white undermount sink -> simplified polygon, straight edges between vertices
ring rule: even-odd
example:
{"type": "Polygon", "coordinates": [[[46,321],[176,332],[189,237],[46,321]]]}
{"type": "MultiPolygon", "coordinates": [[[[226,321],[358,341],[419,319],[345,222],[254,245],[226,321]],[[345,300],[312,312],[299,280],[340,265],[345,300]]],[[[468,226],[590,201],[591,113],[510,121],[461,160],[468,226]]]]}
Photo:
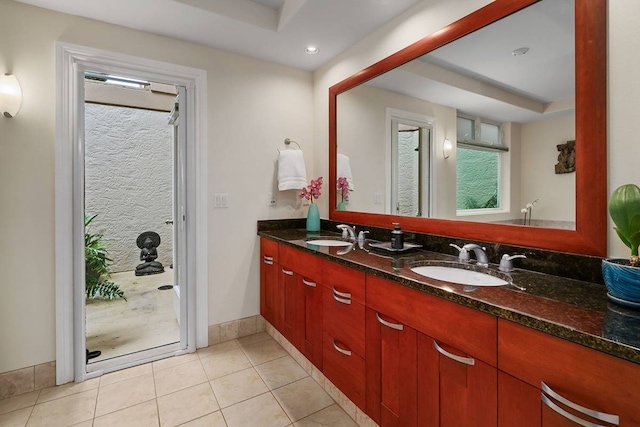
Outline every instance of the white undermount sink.
{"type": "Polygon", "coordinates": [[[349,246],[353,244],[352,242],[348,242],[340,240],[324,239],[313,239],[311,240],[307,240],[306,243],[310,245],[339,247],[348,246],[349,246]]]}
{"type": "Polygon", "coordinates": [[[411,268],[412,271],[420,275],[434,279],[463,285],[480,286],[500,286],[507,285],[508,282],[500,278],[487,274],[471,270],[441,266],[422,266],[411,268]]]}

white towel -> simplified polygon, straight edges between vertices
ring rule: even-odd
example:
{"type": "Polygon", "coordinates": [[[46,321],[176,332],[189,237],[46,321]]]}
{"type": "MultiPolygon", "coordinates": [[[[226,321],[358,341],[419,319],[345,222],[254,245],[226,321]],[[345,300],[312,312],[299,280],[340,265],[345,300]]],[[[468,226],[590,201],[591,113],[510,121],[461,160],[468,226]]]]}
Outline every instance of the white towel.
{"type": "Polygon", "coordinates": [[[306,170],[302,150],[297,150],[287,149],[285,150],[281,150],[278,161],[278,189],[281,191],[296,189],[302,189],[307,185],[306,170]]]}
{"type": "Polygon", "coordinates": [[[350,163],[349,157],[343,154],[337,153],[337,162],[336,166],[337,174],[337,178],[346,177],[349,184],[349,191],[354,191],[355,190],[353,178],[350,163]]]}

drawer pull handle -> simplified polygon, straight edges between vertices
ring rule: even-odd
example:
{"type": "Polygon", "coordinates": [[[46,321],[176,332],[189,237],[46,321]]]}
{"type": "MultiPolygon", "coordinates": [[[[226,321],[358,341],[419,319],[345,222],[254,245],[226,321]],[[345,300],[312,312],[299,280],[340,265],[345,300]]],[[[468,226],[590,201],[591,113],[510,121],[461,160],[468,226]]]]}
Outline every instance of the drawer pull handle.
{"type": "Polygon", "coordinates": [[[343,354],[347,356],[351,356],[352,352],[348,350],[341,349],[336,343],[334,339],[333,344],[334,349],[343,354]]]}
{"type": "Polygon", "coordinates": [[[333,291],[334,295],[340,297],[350,299],[351,297],[351,293],[349,293],[341,292],[335,289],[335,287],[334,286],[333,291]]]}
{"type": "Polygon", "coordinates": [[[290,270],[287,270],[283,268],[282,271],[283,273],[287,275],[292,276],[294,275],[294,272],[290,270]]]}
{"type": "Polygon", "coordinates": [[[447,351],[438,345],[436,341],[434,340],[433,345],[434,343],[434,347],[438,352],[447,357],[454,360],[467,365],[472,366],[475,364],[475,360],[473,358],[469,358],[456,355],[447,351]]]}
{"type": "Polygon", "coordinates": [[[619,425],[619,416],[596,411],[577,404],[560,395],[543,382],[542,381],[541,386],[542,391],[541,398],[544,403],[552,409],[567,418],[570,419],[579,424],[588,427],[601,427],[601,426],[581,419],[563,409],[554,403],[549,397],[552,398],[569,407],[590,417],[615,425],[619,425]]]}
{"type": "Polygon", "coordinates": [[[333,299],[336,301],[343,304],[350,305],[351,303],[351,299],[349,298],[342,298],[336,295],[336,292],[334,288],[333,299]]]}
{"type": "Polygon", "coordinates": [[[303,284],[304,284],[310,287],[316,287],[316,283],[315,282],[311,282],[306,280],[303,278],[302,280],[303,284]]]}
{"type": "Polygon", "coordinates": [[[272,265],[273,265],[273,257],[267,256],[263,256],[263,260],[265,264],[272,265]]]}
{"type": "Polygon", "coordinates": [[[396,330],[401,331],[403,330],[403,325],[401,324],[397,324],[386,321],[380,317],[379,313],[376,313],[377,320],[383,325],[396,330]]]}

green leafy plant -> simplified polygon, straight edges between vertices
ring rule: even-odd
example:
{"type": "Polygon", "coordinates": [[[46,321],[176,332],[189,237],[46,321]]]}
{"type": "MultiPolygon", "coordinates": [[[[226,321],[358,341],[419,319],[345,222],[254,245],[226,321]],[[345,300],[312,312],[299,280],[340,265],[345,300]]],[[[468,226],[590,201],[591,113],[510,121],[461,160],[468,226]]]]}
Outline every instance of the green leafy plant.
{"type": "Polygon", "coordinates": [[[86,228],[98,214],[90,215],[85,214],[84,222],[85,228],[85,266],[86,298],[102,298],[112,300],[116,298],[122,298],[126,300],[124,293],[115,282],[107,280],[110,274],[108,264],[112,261],[108,256],[106,246],[102,241],[103,235],[89,233],[86,228]]]}
{"type": "Polygon", "coordinates": [[[638,256],[638,248],[640,245],[640,188],[634,184],[627,184],[617,188],[613,193],[610,199],[608,208],[611,218],[615,225],[614,229],[624,244],[631,249],[630,264],[634,266],[640,266],[640,260],[638,256]]]}

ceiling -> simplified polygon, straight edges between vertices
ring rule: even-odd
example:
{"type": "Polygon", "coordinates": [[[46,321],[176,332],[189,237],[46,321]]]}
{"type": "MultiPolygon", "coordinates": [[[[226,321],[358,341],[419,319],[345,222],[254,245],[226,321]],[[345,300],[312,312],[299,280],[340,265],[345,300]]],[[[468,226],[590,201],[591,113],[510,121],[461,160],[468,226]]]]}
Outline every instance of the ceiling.
{"type": "Polygon", "coordinates": [[[24,3],[73,15],[80,16],[199,44],[309,71],[315,70],[421,0],[118,0],[98,1],[76,0],[16,0],[24,3]],[[318,46],[319,52],[314,55],[305,54],[305,48],[309,45],[318,46]]]}

